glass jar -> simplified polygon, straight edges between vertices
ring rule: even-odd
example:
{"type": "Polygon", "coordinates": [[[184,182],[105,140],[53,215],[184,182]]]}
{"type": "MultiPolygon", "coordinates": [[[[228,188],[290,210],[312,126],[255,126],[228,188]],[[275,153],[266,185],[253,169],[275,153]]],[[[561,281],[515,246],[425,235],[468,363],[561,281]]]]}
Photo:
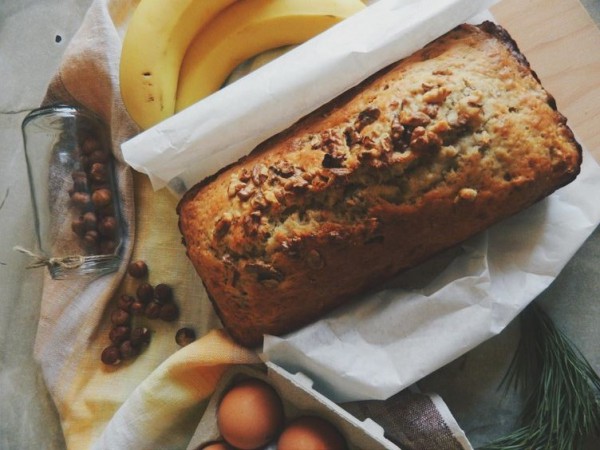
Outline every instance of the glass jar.
{"type": "Polygon", "coordinates": [[[56,279],[79,275],[101,275],[116,270],[120,263],[124,235],[115,180],[114,163],[107,129],[102,121],[89,111],[71,106],[58,105],[34,110],[23,121],[22,128],[31,195],[34,212],[37,249],[32,250],[20,249],[36,259],[29,267],[47,266],[52,277],[56,279]]]}

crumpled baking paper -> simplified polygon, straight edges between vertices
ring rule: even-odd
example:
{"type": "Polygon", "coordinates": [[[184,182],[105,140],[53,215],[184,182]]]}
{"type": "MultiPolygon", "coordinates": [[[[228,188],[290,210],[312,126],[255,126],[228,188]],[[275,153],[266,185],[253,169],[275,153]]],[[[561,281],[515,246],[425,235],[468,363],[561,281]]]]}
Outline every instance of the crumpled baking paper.
{"type": "MultiPolygon", "coordinates": [[[[593,199],[600,188],[600,169],[589,153],[585,152],[582,172],[575,181],[538,204],[397,278],[377,292],[335,311],[320,321],[285,337],[266,336],[262,356],[292,372],[300,370],[315,380],[315,388],[337,402],[387,398],[456,358],[502,330],[532,300],[550,284],[600,221],[600,204],[593,199]]],[[[477,14],[482,14],[495,1],[437,0],[381,0],[320,36],[295,49],[184,111],[139,135],[122,146],[124,157],[134,168],[148,174],[156,189],[167,186],[178,196],[194,184],[247,153],[258,144],[383,67],[410,54],[427,43],[477,14]]]]}

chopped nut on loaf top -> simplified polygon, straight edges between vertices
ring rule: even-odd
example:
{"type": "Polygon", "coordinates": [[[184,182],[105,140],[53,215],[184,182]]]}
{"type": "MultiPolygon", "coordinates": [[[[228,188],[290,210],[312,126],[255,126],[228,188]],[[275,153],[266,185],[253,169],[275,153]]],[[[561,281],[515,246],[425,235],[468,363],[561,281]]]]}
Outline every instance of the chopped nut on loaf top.
{"type": "Polygon", "coordinates": [[[568,130],[562,128],[541,135],[537,130],[544,128],[538,108],[552,109],[552,99],[539,85],[533,75],[515,79],[511,68],[490,64],[481,65],[481,47],[478,42],[469,38],[430,50],[426,48],[405,61],[403,70],[389,72],[369,85],[369,96],[359,94],[325,111],[319,118],[327,121],[312,120],[302,126],[303,133],[277,139],[252,155],[239,167],[226,172],[229,209],[215,219],[211,245],[218,254],[251,255],[264,258],[300,233],[303,227],[312,228],[311,222],[353,223],[367,216],[366,211],[384,203],[399,204],[420,202],[429,193],[450,196],[457,202],[469,202],[482,190],[488,190],[498,183],[515,183],[513,169],[518,161],[518,177],[526,179],[525,160],[538,165],[548,151],[560,152],[572,139],[568,130]],[[279,144],[279,152],[265,153],[269,148],[279,144]],[[477,167],[477,176],[473,177],[470,167],[477,167]],[[440,64],[440,58],[448,63],[440,64]]]}

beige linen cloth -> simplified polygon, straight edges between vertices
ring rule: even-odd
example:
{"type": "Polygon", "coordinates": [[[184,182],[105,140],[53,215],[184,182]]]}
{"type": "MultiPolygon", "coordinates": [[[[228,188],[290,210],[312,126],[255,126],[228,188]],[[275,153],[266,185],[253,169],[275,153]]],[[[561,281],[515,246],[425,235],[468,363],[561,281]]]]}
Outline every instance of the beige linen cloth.
{"type": "MultiPolygon", "coordinates": [[[[128,116],[119,95],[118,74],[121,40],[129,17],[138,2],[131,0],[95,0],[86,15],[81,27],[67,48],[57,74],[50,83],[44,104],[63,103],[86,107],[100,116],[109,126],[114,154],[118,162],[117,176],[128,237],[120,271],[97,279],[74,279],[58,281],[45,277],[35,352],[51,395],[56,405],[68,449],[178,449],[186,447],[221,374],[233,364],[261,364],[258,354],[233,343],[223,331],[181,244],[175,211],[177,200],[166,191],[153,192],[145,175],[135,173],[123,163],[119,145],[139,131],[128,116]],[[150,267],[149,280],[151,284],[166,283],[172,286],[181,311],[179,320],[174,323],[151,321],[141,323],[152,329],[152,340],[148,348],[133,361],[114,367],[105,366],[100,361],[101,350],[109,344],[110,314],[120,293],[135,293],[135,281],[125,274],[126,263],[133,259],[144,259],[150,267]],[[192,326],[201,337],[192,344],[180,349],[173,338],[181,326],[192,326]]],[[[344,406],[360,418],[370,417],[385,427],[387,437],[404,449],[469,449],[470,444],[439,397],[403,391],[385,402],[362,402],[344,406]]]]}

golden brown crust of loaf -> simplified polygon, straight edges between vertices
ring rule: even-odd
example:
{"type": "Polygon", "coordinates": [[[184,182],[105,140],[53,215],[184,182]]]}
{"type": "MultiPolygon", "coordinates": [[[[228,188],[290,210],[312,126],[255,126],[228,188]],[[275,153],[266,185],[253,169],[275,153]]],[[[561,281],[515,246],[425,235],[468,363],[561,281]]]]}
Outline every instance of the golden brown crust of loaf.
{"type": "Polygon", "coordinates": [[[179,224],[186,249],[224,325],[235,340],[249,347],[260,343],[264,334],[282,335],[315,320],[328,311],[440,251],[454,245],[525,208],[573,180],[579,172],[581,149],[549,94],[543,88],[508,33],[494,24],[486,23],[476,27],[463,24],[410,57],[382,71],[257,147],[251,154],[192,188],[178,204],[179,224]]]}

